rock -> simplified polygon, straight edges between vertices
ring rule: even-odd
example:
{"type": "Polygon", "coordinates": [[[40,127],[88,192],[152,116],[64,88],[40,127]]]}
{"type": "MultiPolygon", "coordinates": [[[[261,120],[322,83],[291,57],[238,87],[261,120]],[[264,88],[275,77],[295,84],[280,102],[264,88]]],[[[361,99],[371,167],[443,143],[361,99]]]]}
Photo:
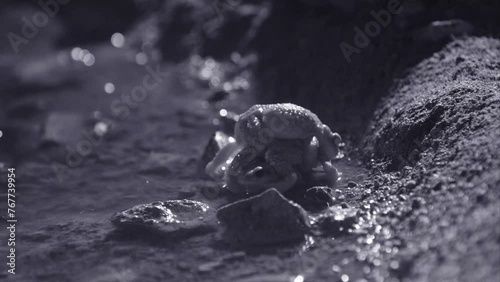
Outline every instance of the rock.
{"type": "Polygon", "coordinates": [[[352,188],[357,187],[357,183],[352,181],[350,181],[347,183],[347,187],[352,188]]]}
{"type": "Polygon", "coordinates": [[[334,237],[344,235],[349,233],[349,230],[354,230],[354,225],[358,222],[358,218],[356,214],[356,210],[347,208],[331,207],[329,210],[312,219],[314,230],[319,231],[319,234],[323,235],[334,236],[334,237]]]}
{"type": "Polygon", "coordinates": [[[412,180],[408,181],[406,184],[406,188],[409,190],[413,190],[416,186],[416,181],[412,180]]]}
{"type": "Polygon", "coordinates": [[[417,210],[421,208],[426,204],[425,200],[421,197],[416,197],[418,198],[413,199],[412,204],[412,208],[413,210],[417,210]]]}
{"type": "Polygon", "coordinates": [[[303,205],[307,210],[316,211],[322,210],[334,204],[334,199],[332,195],[332,189],[325,186],[316,186],[318,187],[313,187],[307,190],[304,195],[304,201],[303,205]]]}
{"type": "Polygon", "coordinates": [[[340,205],[341,207],[345,209],[349,208],[349,206],[346,202],[342,202],[340,205]]]}
{"type": "Polygon", "coordinates": [[[213,230],[211,219],[213,215],[208,205],[200,202],[189,200],[169,200],[167,201],[160,201],[147,204],[143,204],[135,206],[127,210],[116,213],[112,216],[111,221],[119,230],[125,230],[128,232],[137,233],[150,232],[171,237],[181,237],[204,234],[213,230]]]}
{"type": "Polygon", "coordinates": [[[287,200],[276,189],[272,188],[261,194],[229,204],[219,209],[217,213],[217,217],[226,227],[225,237],[234,242],[252,245],[283,243],[303,239],[309,228],[309,221],[307,213],[304,209],[297,204],[287,200]]]}

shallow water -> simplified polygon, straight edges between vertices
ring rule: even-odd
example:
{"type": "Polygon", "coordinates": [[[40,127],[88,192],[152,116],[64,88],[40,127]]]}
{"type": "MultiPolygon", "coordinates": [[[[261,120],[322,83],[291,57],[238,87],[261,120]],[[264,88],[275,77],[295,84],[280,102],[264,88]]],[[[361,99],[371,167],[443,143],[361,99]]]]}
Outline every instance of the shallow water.
{"type": "MultiPolygon", "coordinates": [[[[328,244],[325,238],[310,239],[312,244],[301,252],[302,244],[294,246],[246,249],[247,255],[223,263],[233,266],[206,266],[216,258],[228,256],[238,250],[219,241],[216,234],[192,238],[176,244],[156,245],[139,241],[116,241],[110,238],[113,229],[109,221],[112,214],[141,203],[182,198],[181,191],[196,192],[191,199],[206,202],[214,209],[228,202],[226,198],[218,196],[220,187],[199,172],[199,159],[210,136],[217,128],[212,121],[221,108],[241,112],[252,104],[251,90],[216,105],[208,105],[206,100],[211,91],[199,77],[194,79],[186,71],[185,65],[168,66],[151,61],[149,65],[154,69],[158,66],[162,72],[168,70],[157,87],[149,91],[145,99],[132,107],[120,101],[121,95],[129,93],[136,86],[140,84],[149,71],[129,58],[134,51],[114,48],[106,45],[88,47],[95,57],[95,63],[90,66],[70,60],[46,72],[69,72],[78,82],[67,88],[60,87],[50,92],[25,97],[26,102],[32,100],[44,103],[44,116],[54,113],[66,113],[81,118],[82,124],[71,124],[67,126],[81,126],[81,130],[92,130],[97,123],[106,124],[103,140],[90,148],[91,153],[71,168],[67,162],[68,148],[46,146],[17,166],[19,186],[19,236],[20,264],[33,269],[22,273],[21,277],[36,277],[41,280],[64,279],[87,281],[107,281],[113,277],[121,281],[130,281],[143,276],[144,281],[177,277],[196,280],[202,277],[225,277],[229,279],[268,279],[254,276],[266,269],[279,276],[268,278],[282,281],[314,273],[306,265],[303,271],[291,271],[290,264],[304,264],[304,258],[319,260],[318,245],[328,244]],[[171,264],[161,273],[159,265],[171,264]],[[89,273],[85,267],[97,267],[96,271],[89,273]],[[122,107],[118,116],[113,103],[122,107]],[[110,91],[109,83],[113,83],[114,91],[110,91]],[[59,173],[53,168],[56,161],[59,173]]],[[[348,182],[362,183],[367,173],[358,162],[345,157],[335,163],[342,175],[335,190],[338,195],[346,193],[348,182]]],[[[80,135],[70,146],[74,151],[86,137],[80,135]]],[[[71,50],[65,50],[46,56],[71,56],[71,50]]],[[[340,196],[339,203],[347,200],[340,196]]]]}

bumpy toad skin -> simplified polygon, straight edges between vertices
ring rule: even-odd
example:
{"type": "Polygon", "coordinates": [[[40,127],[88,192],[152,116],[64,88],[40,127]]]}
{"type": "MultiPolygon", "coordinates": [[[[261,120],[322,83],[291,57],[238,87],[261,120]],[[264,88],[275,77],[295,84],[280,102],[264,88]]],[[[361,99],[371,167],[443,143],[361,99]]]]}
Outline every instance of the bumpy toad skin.
{"type": "Polygon", "coordinates": [[[314,113],[302,107],[288,103],[285,104],[255,105],[240,116],[235,128],[235,134],[236,142],[244,148],[236,156],[226,172],[226,180],[230,190],[236,192],[257,193],[272,186],[283,192],[289,189],[296,183],[297,177],[294,167],[298,165],[303,169],[312,169],[319,161],[333,184],[337,181],[337,172],[330,162],[338,153],[338,146],[341,141],[340,135],[332,132],[328,126],[324,125],[314,113]],[[254,160],[259,159],[262,165],[265,161],[265,165],[255,166],[254,160]],[[299,143],[282,143],[295,140],[299,143]],[[253,168],[247,164],[254,164],[253,168]],[[274,181],[277,176],[279,181],[274,181]],[[266,176],[262,178],[256,176],[266,176]]]}
{"type": "Polygon", "coordinates": [[[236,142],[244,146],[253,148],[260,152],[264,151],[274,139],[309,139],[313,137],[317,138],[319,142],[319,158],[323,161],[329,161],[335,157],[338,153],[338,146],[341,141],[340,135],[332,132],[328,126],[323,124],[316,115],[309,110],[291,103],[283,103],[280,104],[254,105],[247,111],[239,116],[238,121],[235,126],[235,134],[236,142]]]}
{"type": "Polygon", "coordinates": [[[312,172],[312,170],[318,163],[318,143],[315,137],[310,143],[300,139],[292,140],[276,139],[270,145],[263,155],[254,157],[243,153],[239,154],[231,164],[226,172],[226,182],[229,189],[237,193],[255,194],[266,190],[270,188],[275,188],[281,192],[283,192],[294,186],[298,178],[297,174],[300,173],[306,174],[312,172]]]}

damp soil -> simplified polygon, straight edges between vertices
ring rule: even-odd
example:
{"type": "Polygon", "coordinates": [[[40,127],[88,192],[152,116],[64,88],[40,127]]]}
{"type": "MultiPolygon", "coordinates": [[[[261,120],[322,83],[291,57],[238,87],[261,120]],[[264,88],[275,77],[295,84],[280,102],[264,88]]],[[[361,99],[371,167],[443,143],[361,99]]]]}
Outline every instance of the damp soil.
{"type": "MultiPolygon", "coordinates": [[[[193,57],[176,65],[154,60],[140,66],[135,60],[137,51],[127,48],[116,49],[108,43],[87,45],[96,62],[90,67],[71,59],[71,49],[45,49],[41,55],[21,58],[27,69],[35,70],[27,81],[1,81],[9,95],[3,96],[1,118],[4,135],[1,140],[2,185],[6,185],[6,167],[15,166],[17,174],[16,211],[18,219],[16,281],[303,281],[470,281],[497,281],[499,277],[500,249],[499,171],[500,123],[500,42],[493,38],[465,36],[417,53],[407,53],[396,61],[374,56],[372,65],[356,75],[343,72],[344,57],[330,65],[321,63],[330,51],[314,40],[307,40],[305,48],[317,48],[312,57],[291,56],[290,64],[304,68],[305,76],[282,70],[290,65],[282,64],[263,66],[248,78],[249,89],[227,97],[220,103],[209,103],[215,91],[192,72],[193,57]],[[354,210],[363,223],[360,229],[330,236],[313,236],[296,243],[260,247],[230,244],[220,238],[220,230],[174,240],[125,235],[116,232],[110,220],[113,214],[139,204],[185,198],[204,202],[215,210],[230,201],[218,184],[206,177],[200,170],[200,160],[211,135],[220,127],[220,108],[239,114],[259,101],[284,102],[293,101],[309,107],[344,138],[343,158],[335,163],[343,177],[333,189],[337,206],[354,210]],[[141,102],[131,106],[120,101],[122,93],[130,93],[150,73],[146,66],[161,72],[158,83],[141,102]],[[105,127],[102,140],[90,146],[89,153],[77,160],[69,156],[86,137],[81,131],[95,132],[97,123],[105,127]],[[366,84],[360,82],[377,68],[378,62],[390,69],[366,84]],[[77,129],[54,134],[49,141],[39,138],[51,127],[77,129]],[[116,88],[113,93],[106,93],[103,86],[110,81],[116,88]],[[47,123],[53,115],[59,115],[59,124],[47,123]],[[338,78],[328,80],[332,72],[338,78]],[[26,107],[32,115],[26,117],[26,107]],[[373,89],[375,94],[365,94],[373,89]]],[[[367,48],[349,68],[354,72],[362,69],[371,56],[385,50],[384,46],[367,48]]],[[[298,35],[308,32],[314,25],[305,25],[298,35]]]]}
{"type": "MultiPolygon", "coordinates": [[[[206,103],[213,91],[189,77],[186,64],[174,66],[158,63],[165,76],[157,87],[123,119],[114,115],[112,106],[121,93],[129,93],[134,86],[141,85],[143,77],[148,74],[146,68],[128,60],[131,50],[119,50],[107,45],[96,45],[91,49],[97,61],[91,68],[72,61],[57,66],[57,72],[62,68],[78,78],[78,84],[71,87],[59,87],[49,93],[35,93],[7,103],[8,114],[29,106],[39,109],[32,118],[10,116],[7,120],[22,127],[32,123],[44,128],[51,115],[60,114],[62,126],[77,127],[70,117],[79,117],[84,121],[74,133],[82,130],[90,132],[98,121],[111,121],[112,126],[105,135],[91,146],[89,155],[76,159],[71,159],[79,143],[91,140],[83,134],[66,148],[59,144],[47,143],[34,133],[31,142],[36,144],[21,148],[13,155],[3,151],[4,167],[15,167],[18,187],[16,209],[18,220],[18,267],[16,277],[20,281],[155,281],[165,279],[189,281],[244,279],[265,273],[278,275],[274,279],[287,279],[303,274],[288,265],[302,263],[302,251],[307,242],[282,246],[264,247],[259,250],[243,246],[232,246],[223,242],[217,232],[174,240],[128,236],[116,232],[110,221],[113,214],[139,204],[165,200],[188,198],[206,203],[214,210],[230,201],[220,190],[219,184],[207,178],[200,169],[202,155],[213,132],[219,128],[212,123],[219,110],[206,103]],[[204,265],[235,254],[236,258],[229,260],[209,271],[203,269],[204,265]],[[176,156],[168,163],[150,162],[151,155],[176,156]],[[109,81],[114,81],[118,92],[108,95],[102,87],[109,81]]],[[[337,164],[341,172],[340,189],[351,180],[361,181],[367,175],[359,163],[346,158],[337,164]]],[[[225,102],[225,109],[241,112],[254,103],[251,91],[225,102]]],[[[46,54],[45,59],[53,59],[62,53],[68,54],[70,50],[46,54]]],[[[4,142],[6,146],[15,144],[4,142]]],[[[152,68],[159,66],[151,63],[152,68]]]]}

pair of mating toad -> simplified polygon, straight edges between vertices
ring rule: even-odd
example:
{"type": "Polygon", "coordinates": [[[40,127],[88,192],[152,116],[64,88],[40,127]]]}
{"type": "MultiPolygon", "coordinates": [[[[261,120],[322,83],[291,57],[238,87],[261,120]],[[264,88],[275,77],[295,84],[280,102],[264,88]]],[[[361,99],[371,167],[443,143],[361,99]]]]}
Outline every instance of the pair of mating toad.
{"type": "Polygon", "coordinates": [[[223,178],[229,190],[238,193],[255,194],[274,187],[282,193],[294,186],[300,173],[305,174],[312,173],[314,168],[321,165],[331,183],[335,183],[338,177],[337,171],[330,161],[337,156],[341,139],[340,135],[332,132],[328,126],[322,123],[314,113],[302,107],[288,103],[284,104],[254,105],[247,111],[240,115],[235,127],[235,143],[226,146],[219,151],[213,161],[207,165],[206,170],[209,175],[217,174],[214,169],[224,163],[229,164],[224,172],[223,178]]]}

